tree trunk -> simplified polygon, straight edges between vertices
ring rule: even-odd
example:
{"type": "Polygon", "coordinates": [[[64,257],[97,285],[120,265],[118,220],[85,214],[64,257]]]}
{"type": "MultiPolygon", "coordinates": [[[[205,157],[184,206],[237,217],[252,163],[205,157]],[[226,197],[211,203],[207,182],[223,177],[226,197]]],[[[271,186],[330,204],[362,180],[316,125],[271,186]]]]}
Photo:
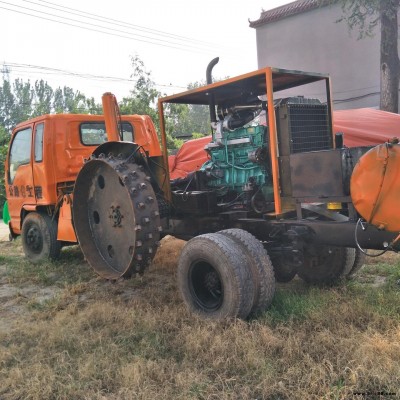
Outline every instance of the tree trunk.
{"type": "Polygon", "coordinates": [[[398,44],[398,35],[397,14],[399,7],[400,0],[380,0],[381,41],[380,47],[381,81],[381,86],[380,109],[386,111],[398,113],[399,67],[398,44]]]}

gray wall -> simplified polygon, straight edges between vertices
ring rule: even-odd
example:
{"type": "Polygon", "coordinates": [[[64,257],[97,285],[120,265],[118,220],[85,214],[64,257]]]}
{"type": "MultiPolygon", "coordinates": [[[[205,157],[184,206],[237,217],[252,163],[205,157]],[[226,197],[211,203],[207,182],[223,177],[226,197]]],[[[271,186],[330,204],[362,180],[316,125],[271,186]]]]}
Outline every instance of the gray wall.
{"type": "MultiPolygon", "coordinates": [[[[258,60],[258,64],[260,68],[268,66],[314,72],[329,73],[331,77],[334,105],[334,109],[343,109],[367,107],[379,108],[379,94],[369,96],[359,99],[346,102],[338,102],[338,100],[363,96],[380,90],[379,42],[380,38],[379,27],[375,27],[375,37],[357,40],[357,30],[349,33],[346,22],[334,23],[341,17],[342,13],[339,4],[316,9],[261,26],[256,29],[258,60]]],[[[301,88],[301,93],[294,92],[290,94],[302,94],[306,96],[317,97],[319,89],[310,87],[301,88]]]]}

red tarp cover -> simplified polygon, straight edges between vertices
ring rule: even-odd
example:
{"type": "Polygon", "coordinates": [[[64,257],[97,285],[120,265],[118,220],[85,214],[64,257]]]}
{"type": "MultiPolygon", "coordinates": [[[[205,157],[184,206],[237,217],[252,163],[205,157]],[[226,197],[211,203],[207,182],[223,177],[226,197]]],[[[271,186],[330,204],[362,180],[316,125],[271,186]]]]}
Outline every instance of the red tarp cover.
{"type": "Polygon", "coordinates": [[[169,162],[170,179],[173,180],[186,177],[188,173],[198,170],[208,158],[208,154],[204,150],[205,145],[211,141],[211,136],[207,136],[205,137],[191,140],[184,143],[175,156],[169,156],[168,164],[169,162]]]}
{"type": "MultiPolygon", "coordinates": [[[[368,108],[334,111],[333,115],[334,121],[334,133],[340,132],[344,133],[344,144],[348,147],[364,146],[380,144],[394,137],[400,137],[400,115],[368,108]]],[[[211,135],[203,138],[187,141],[181,148],[175,156],[170,156],[169,160],[170,180],[186,177],[188,173],[198,170],[204,162],[208,160],[208,155],[204,150],[204,146],[211,141],[211,135]]]]}
{"type": "Polygon", "coordinates": [[[380,144],[386,142],[391,138],[400,136],[400,115],[388,112],[367,108],[343,110],[334,111],[333,115],[334,121],[334,132],[344,132],[344,144],[349,147],[364,146],[380,144]]]}

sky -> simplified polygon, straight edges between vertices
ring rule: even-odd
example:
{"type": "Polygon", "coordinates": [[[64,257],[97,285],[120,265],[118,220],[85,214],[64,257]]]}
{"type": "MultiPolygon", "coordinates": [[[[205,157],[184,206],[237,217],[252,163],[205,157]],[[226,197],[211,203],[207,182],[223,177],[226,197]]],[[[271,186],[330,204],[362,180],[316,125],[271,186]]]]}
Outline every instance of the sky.
{"type": "Polygon", "coordinates": [[[38,79],[45,79],[54,88],[67,85],[100,102],[102,93],[112,92],[120,99],[129,94],[133,70],[130,57],[137,55],[144,63],[159,91],[167,95],[184,91],[188,83],[204,80],[206,67],[212,58],[219,56],[220,61],[213,71],[215,77],[235,76],[257,69],[256,34],[255,29],[249,27],[249,20],[257,20],[262,12],[291,2],[287,0],[171,0],[133,1],[55,0],[0,0],[1,23],[0,28],[1,41],[0,58],[3,73],[7,69],[11,80],[19,78],[33,82],[38,79]]]}

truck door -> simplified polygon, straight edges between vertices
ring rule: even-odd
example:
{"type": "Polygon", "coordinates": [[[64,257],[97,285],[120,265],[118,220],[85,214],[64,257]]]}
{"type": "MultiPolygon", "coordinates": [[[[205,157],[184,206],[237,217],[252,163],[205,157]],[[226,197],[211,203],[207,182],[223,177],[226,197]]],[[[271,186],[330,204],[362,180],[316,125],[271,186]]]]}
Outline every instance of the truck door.
{"type": "Polygon", "coordinates": [[[32,169],[32,125],[21,129],[15,134],[9,150],[7,177],[7,194],[9,209],[11,220],[11,226],[14,233],[20,233],[21,227],[21,212],[23,207],[29,205],[33,206],[36,204],[35,189],[33,182],[32,169]]]}

